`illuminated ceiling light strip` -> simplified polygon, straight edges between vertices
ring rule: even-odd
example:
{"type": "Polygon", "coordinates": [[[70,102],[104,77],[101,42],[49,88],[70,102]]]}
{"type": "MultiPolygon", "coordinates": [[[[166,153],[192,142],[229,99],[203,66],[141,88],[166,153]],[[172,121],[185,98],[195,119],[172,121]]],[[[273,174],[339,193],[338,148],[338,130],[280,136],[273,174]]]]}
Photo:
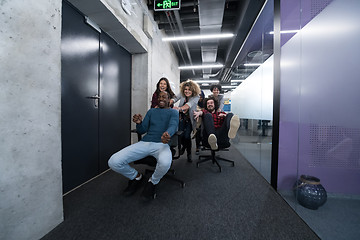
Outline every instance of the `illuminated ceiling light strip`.
{"type": "Polygon", "coordinates": [[[236,82],[234,83],[239,82],[243,82],[245,80],[231,80],[231,82],[236,82]]]}
{"type": "Polygon", "coordinates": [[[226,38],[230,38],[234,36],[234,34],[230,33],[225,33],[223,34],[218,34],[200,35],[192,35],[186,36],[170,37],[162,38],[162,41],[186,41],[193,40],[210,39],[217,39],[226,38]]]}
{"type": "Polygon", "coordinates": [[[262,64],[260,63],[245,63],[244,66],[259,66],[262,64]]]}
{"type": "Polygon", "coordinates": [[[219,80],[195,80],[195,82],[200,83],[219,83],[219,80]]]}
{"type": "Polygon", "coordinates": [[[200,65],[184,66],[179,66],[179,68],[177,69],[183,70],[196,69],[200,69],[215,68],[220,68],[224,66],[223,64],[212,64],[210,65],[200,65]]]}
{"type": "Polygon", "coordinates": [[[222,88],[227,89],[232,88],[236,88],[238,86],[222,86],[222,88]]]}
{"type": "MultiPolygon", "coordinates": [[[[282,34],[292,33],[296,33],[300,31],[301,30],[284,30],[279,32],[282,34]]],[[[272,32],[269,32],[269,34],[274,34],[274,31],[270,31],[272,32]]]]}

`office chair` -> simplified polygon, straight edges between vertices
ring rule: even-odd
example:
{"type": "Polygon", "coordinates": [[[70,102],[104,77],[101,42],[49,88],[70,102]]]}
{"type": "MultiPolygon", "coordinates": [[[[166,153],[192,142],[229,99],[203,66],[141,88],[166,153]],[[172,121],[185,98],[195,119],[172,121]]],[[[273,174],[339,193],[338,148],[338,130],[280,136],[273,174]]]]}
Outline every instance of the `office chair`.
{"type": "MultiPolygon", "coordinates": [[[[170,144],[169,142],[171,152],[173,157],[172,160],[178,159],[180,156],[180,148],[181,148],[180,144],[177,143],[181,142],[179,140],[180,136],[182,133],[182,131],[178,131],[171,137],[170,144]],[[176,157],[176,147],[178,147],[178,153],[179,153],[176,157]]],[[[145,169],[145,175],[149,173],[153,173],[156,166],[157,162],[156,158],[152,156],[148,156],[146,157],[141,159],[134,162],[134,164],[142,164],[147,165],[151,167],[151,169],[145,169]]],[[[180,183],[180,185],[183,189],[185,186],[185,182],[175,177],[175,170],[171,167],[168,172],[165,174],[163,178],[171,179],[172,180],[176,182],[180,183]]],[[[136,129],[131,130],[132,133],[136,133],[139,141],[140,141],[142,137],[142,135],[137,132],[136,129]]]]}
{"type": "MultiPolygon", "coordinates": [[[[197,168],[199,167],[200,163],[206,162],[208,161],[212,161],[213,165],[214,163],[218,166],[220,173],[222,170],[221,166],[218,161],[223,161],[232,163],[233,168],[235,165],[234,161],[220,157],[219,155],[216,155],[217,152],[222,151],[229,151],[228,147],[231,145],[230,144],[229,142],[229,146],[226,147],[220,147],[216,150],[213,150],[209,147],[211,146],[204,146],[203,145],[202,150],[209,150],[211,151],[211,155],[201,155],[200,154],[199,159],[196,164],[197,168]],[[200,159],[203,158],[205,159],[200,159]]],[[[205,142],[203,141],[202,141],[203,143],[205,142]]]]}

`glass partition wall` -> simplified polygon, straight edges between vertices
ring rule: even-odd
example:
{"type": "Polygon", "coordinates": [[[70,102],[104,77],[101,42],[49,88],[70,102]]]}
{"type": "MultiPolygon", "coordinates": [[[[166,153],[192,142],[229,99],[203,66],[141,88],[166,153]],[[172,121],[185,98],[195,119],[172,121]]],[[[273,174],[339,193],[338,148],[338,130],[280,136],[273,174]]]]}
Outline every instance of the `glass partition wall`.
{"type": "Polygon", "coordinates": [[[241,124],[237,137],[231,142],[257,171],[270,183],[271,175],[271,155],[273,116],[274,67],[273,48],[274,5],[274,1],[280,5],[280,84],[280,108],[279,132],[278,153],[277,184],[277,190],[286,201],[321,239],[358,239],[360,235],[360,145],[360,86],[358,74],[359,64],[357,58],[360,54],[360,1],[350,0],[301,0],[297,1],[279,0],[267,0],[232,66],[231,84],[236,87],[231,93],[231,111],[240,116],[241,124]]]}
{"type": "Polygon", "coordinates": [[[307,0],[293,1],[281,0],[281,41],[280,104],[278,178],[277,190],[321,239],[358,239],[360,235],[360,145],[360,87],[358,74],[359,64],[357,58],[360,53],[359,43],[360,39],[360,1],[346,0],[307,0]]]}
{"type": "Polygon", "coordinates": [[[273,80],[273,10],[273,1],[271,0],[265,3],[255,22],[232,67],[231,84],[238,85],[231,93],[231,111],[240,117],[241,123],[237,138],[234,139],[232,143],[240,152],[265,179],[270,183],[271,171],[271,146],[272,142],[273,80]]]}

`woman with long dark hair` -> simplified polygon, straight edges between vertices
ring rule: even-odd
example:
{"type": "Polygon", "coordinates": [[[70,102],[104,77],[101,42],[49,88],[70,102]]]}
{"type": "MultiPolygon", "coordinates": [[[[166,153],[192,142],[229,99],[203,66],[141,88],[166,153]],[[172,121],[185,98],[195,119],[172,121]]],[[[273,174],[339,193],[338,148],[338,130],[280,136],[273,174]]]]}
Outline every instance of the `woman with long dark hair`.
{"type": "Polygon", "coordinates": [[[165,91],[169,93],[170,95],[171,100],[175,95],[171,88],[170,84],[168,79],[164,77],[161,77],[156,86],[156,89],[154,93],[153,94],[151,104],[151,108],[155,108],[158,107],[158,96],[161,91],[165,91]]]}

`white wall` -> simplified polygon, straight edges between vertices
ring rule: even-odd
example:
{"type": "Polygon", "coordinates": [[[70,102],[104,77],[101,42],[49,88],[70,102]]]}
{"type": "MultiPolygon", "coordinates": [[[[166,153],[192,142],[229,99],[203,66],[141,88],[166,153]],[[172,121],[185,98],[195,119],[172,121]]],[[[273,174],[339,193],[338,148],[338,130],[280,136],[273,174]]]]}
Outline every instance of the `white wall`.
{"type": "Polygon", "coordinates": [[[0,85],[0,226],[0,239],[39,239],[63,220],[62,196],[61,161],[61,130],[60,126],[61,108],[60,71],[61,4],[61,0],[39,0],[30,2],[23,0],[12,0],[10,1],[0,1],[0,23],[1,27],[0,36],[0,70],[1,74],[0,85]]]}

